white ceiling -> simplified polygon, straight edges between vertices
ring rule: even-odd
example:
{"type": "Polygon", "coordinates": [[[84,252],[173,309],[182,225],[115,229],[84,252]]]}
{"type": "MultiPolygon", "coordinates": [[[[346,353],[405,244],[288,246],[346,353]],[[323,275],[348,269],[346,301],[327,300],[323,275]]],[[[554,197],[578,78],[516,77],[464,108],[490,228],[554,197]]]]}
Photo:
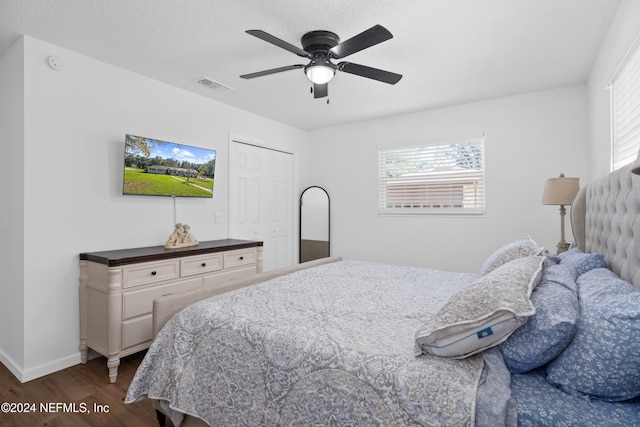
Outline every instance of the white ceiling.
{"type": "Polygon", "coordinates": [[[316,129],[364,120],[585,82],[618,4],[619,0],[394,0],[244,0],[238,1],[184,0],[0,0],[0,55],[24,34],[269,118],[303,129],[316,129]],[[376,24],[381,24],[393,34],[394,38],[348,57],[348,61],[403,74],[402,80],[394,86],[340,72],[329,84],[329,104],[310,95],[310,84],[300,69],[249,80],[240,79],[239,75],[287,65],[305,63],[302,58],[245,33],[248,29],[260,29],[299,47],[301,35],[312,30],[328,30],[337,33],[343,41],[376,24]],[[233,88],[225,91],[214,91],[193,82],[205,76],[233,88]]]}

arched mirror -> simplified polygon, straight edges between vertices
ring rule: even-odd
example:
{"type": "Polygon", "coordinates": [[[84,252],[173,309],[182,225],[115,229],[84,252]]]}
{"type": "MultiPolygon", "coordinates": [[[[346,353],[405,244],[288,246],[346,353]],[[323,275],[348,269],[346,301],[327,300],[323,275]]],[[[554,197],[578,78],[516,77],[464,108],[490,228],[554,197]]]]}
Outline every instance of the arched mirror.
{"type": "Polygon", "coordinates": [[[307,261],[330,256],[330,202],[328,193],[323,188],[316,186],[311,186],[304,190],[300,197],[300,242],[299,246],[300,250],[299,259],[301,263],[307,261]]]}

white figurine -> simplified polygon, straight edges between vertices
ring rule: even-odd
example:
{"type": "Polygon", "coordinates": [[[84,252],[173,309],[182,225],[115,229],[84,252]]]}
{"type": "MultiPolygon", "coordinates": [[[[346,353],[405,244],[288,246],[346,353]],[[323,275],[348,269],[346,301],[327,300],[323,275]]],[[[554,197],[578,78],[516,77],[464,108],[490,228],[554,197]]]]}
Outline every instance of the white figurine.
{"type": "Polygon", "coordinates": [[[190,226],[186,224],[183,225],[182,245],[185,246],[191,246],[198,245],[198,241],[190,232],[190,226]]]}
{"type": "Polygon", "coordinates": [[[176,223],[175,225],[175,229],[169,238],[168,242],[165,242],[164,247],[168,249],[186,247],[198,245],[199,242],[191,235],[190,230],[190,226],[186,224],[176,223]]]}

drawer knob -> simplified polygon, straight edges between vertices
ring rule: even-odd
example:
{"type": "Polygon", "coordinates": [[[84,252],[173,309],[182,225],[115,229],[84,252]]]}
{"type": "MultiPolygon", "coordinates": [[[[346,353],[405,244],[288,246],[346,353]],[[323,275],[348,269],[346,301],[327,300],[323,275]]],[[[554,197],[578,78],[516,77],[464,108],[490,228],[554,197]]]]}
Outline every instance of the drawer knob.
{"type": "Polygon", "coordinates": [[[242,256],[240,256],[239,259],[242,260],[245,258],[242,256]]]}
{"type": "Polygon", "coordinates": [[[206,263],[204,261],[201,265],[202,267],[206,267],[206,263]]]}
{"type": "Polygon", "coordinates": [[[158,273],[156,271],[152,271],[151,274],[153,276],[154,276],[158,273]]]}

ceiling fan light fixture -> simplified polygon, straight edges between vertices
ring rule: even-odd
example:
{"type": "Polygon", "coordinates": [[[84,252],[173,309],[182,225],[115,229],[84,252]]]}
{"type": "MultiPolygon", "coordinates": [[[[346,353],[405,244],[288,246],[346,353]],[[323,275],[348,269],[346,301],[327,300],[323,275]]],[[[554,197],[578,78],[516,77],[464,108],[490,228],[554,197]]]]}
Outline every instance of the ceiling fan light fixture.
{"type": "Polygon", "coordinates": [[[328,65],[321,64],[306,66],[305,72],[309,80],[315,84],[326,84],[332,79],[335,74],[335,68],[328,65]]]}

